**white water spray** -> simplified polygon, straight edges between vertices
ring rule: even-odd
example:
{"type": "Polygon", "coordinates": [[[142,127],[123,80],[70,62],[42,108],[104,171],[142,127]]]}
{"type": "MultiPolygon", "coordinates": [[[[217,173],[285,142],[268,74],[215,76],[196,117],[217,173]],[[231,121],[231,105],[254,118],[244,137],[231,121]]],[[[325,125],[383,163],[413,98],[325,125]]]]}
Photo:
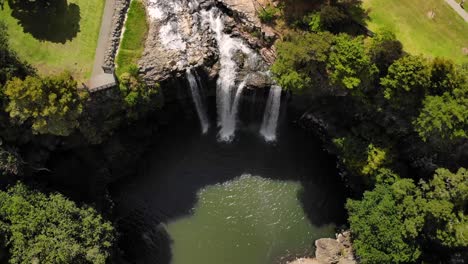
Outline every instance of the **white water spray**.
{"type": "Polygon", "coordinates": [[[224,23],[219,12],[215,7],[210,10],[201,12],[202,20],[209,25],[210,29],[215,33],[215,37],[219,49],[220,59],[220,67],[219,77],[217,81],[217,107],[218,113],[219,139],[223,141],[231,141],[235,134],[239,101],[243,90],[245,88],[247,77],[238,86],[236,83],[237,72],[239,67],[233,59],[233,55],[239,51],[246,55],[250,60],[255,54],[240,39],[234,38],[223,32],[224,28],[224,23]]]}
{"type": "Polygon", "coordinates": [[[282,91],[281,87],[277,85],[273,85],[270,90],[269,95],[266,106],[260,131],[260,133],[264,138],[268,142],[276,141],[276,133],[279,114],[281,102],[281,91],[282,91]]]}
{"type": "Polygon", "coordinates": [[[200,121],[201,130],[204,135],[208,130],[209,128],[209,120],[208,120],[206,108],[202,100],[201,96],[200,87],[198,84],[197,79],[192,71],[193,70],[189,68],[186,72],[186,76],[190,87],[193,101],[200,121]]]}

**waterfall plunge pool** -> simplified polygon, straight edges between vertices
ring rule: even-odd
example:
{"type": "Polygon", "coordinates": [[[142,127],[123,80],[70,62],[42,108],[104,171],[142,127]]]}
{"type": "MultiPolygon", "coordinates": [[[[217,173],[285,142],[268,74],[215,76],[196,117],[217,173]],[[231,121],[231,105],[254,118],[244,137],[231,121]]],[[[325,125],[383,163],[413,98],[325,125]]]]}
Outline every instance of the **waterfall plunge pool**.
{"type": "Polygon", "coordinates": [[[248,129],[240,128],[233,143],[224,143],[217,141],[217,129],[210,129],[206,135],[201,135],[197,117],[190,120],[173,122],[162,131],[147,155],[141,158],[140,172],[113,185],[112,192],[121,236],[120,245],[125,257],[130,263],[179,264],[260,264],[283,263],[297,256],[314,255],[313,241],[321,237],[334,237],[335,228],[344,222],[344,190],[335,167],[335,160],[325,153],[316,139],[288,121],[287,116],[278,126],[278,138],[276,144],[266,143],[256,128],[254,133],[248,129]]]}

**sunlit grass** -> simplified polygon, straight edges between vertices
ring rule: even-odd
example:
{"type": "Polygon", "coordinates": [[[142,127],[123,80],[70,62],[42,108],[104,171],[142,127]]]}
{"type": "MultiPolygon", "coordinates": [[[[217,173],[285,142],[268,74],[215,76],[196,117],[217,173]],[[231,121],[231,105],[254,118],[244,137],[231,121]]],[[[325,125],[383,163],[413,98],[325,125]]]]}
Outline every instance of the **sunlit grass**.
{"type": "Polygon", "coordinates": [[[443,0],[368,0],[364,0],[365,7],[369,8],[371,20],[369,22],[369,27],[374,31],[380,28],[385,28],[390,29],[396,33],[397,37],[403,44],[405,50],[413,54],[422,54],[429,57],[434,57],[439,56],[449,58],[459,63],[468,63],[468,55],[463,55],[462,48],[468,48],[468,24],[443,0]],[[429,14],[432,10],[436,16],[431,19],[429,14]]]}
{"type": "Polygon", "coordinates": [[[125,25],[125,29],[119,52],[116,59],[117,69],[117,76],[127,71],[132,65],[136,65],[142,54],[144,49],[144,44],[147,32],[148,32],[148,25],[146,15],[146,9],[141,0],[133,0],[130,6],[127,19],[125,25]]]}
{"type": "Polygon", "coordinates": [[[79,6],[80,21],[79,26],[80,30],[72,40],[68,40],[64,43],[56,43],[48,41],[41,41],[35,38],[30,33],[24,33],[23,28],[16,19],[11,16],[11,10],[8,4],[8,0],[4,2],[3,9],[0,9],[0,20],[4,21],[8,27],[11,47],[16,50],[20,57],[35,66],[41,74],[54,74],[66,70],[70,71],[74,77],[81,81],[85,81],[90,75],[93,67],[94,57],[98,39],[104,4],[105,0],[69,0],[68,4],[73,3],[79,6]]]}

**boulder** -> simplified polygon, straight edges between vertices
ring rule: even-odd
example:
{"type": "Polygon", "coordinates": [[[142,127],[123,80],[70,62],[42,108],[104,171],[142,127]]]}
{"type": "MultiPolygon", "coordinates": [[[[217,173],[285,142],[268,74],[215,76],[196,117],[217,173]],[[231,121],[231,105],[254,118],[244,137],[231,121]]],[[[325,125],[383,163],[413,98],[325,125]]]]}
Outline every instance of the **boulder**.
{"type": "Polygon", "coordinates": [[[319,239],[315,241],[316,250],[315,254],[316,256],[316,260],[324,264],[355,264],[357,263],[354,256],[351,241],[351,235],[349,231],[347,231],[342,233],[338,234],[336,239],[326,238],[319,239]]]}

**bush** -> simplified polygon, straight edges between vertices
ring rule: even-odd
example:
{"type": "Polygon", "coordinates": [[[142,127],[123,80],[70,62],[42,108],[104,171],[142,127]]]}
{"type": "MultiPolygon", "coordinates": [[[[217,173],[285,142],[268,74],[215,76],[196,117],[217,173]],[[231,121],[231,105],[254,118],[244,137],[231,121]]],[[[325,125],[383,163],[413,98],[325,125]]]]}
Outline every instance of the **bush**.
{"type": "Polygon", "coordinates": [[[271,23],[276,19],[279,12],[279,9],[269,4],[266,7],[261,10],[260,10],[258,15],[261,22],[264,23],[271,23]]]}

